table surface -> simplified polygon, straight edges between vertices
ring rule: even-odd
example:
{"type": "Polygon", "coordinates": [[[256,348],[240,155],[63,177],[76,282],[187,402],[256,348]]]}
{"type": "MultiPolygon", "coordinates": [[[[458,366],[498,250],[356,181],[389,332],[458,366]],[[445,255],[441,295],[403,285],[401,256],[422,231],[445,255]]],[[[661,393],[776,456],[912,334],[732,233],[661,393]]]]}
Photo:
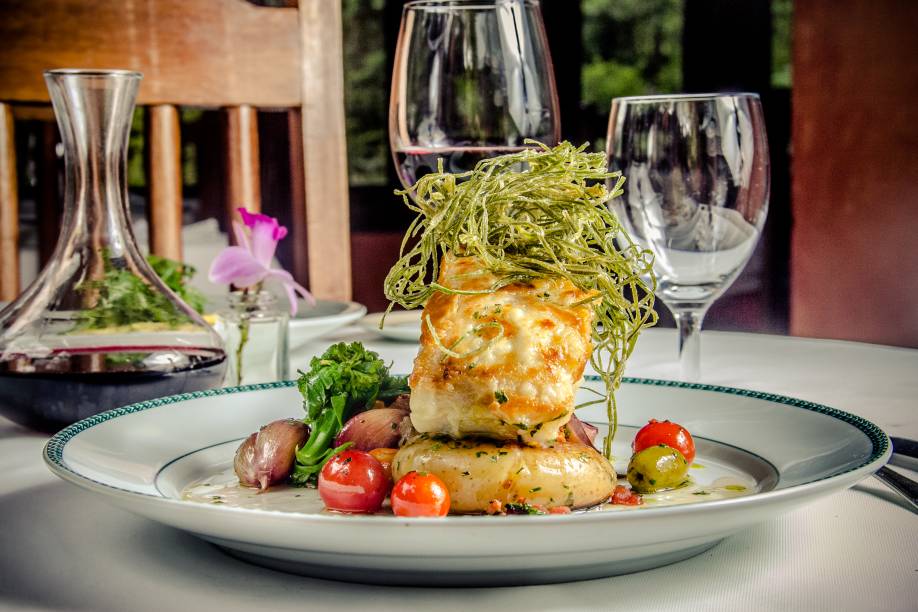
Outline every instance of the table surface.
{"type": "MultiPolygon", "coordinates": [[[[918,516],[874,478],[730,537],[702,555],[674,565],[630,575],[566,584],[504,588],[431,589],[358,585],[293,576],[245,564],[190,535],[129,514],[51,475],[40,456],[47,438],[0,419],[0,609],[33,610],[252,610],[365,609],[514,610],[620,609],[661,611],[686,609],[805,610],[915,610],[918,595],[918,516]]],[[[793,396],[849,411],[873,421],[891,435],[918,439],[918,351],[873,345],[748,334],[704,332],[702,382],[746,388],[793,396]]],[[[673,330],[646,331],[629,363],[627,375],[657,378],[678,378],[673,330]]],[[[417,345],[384,341],[353,327],[314,343],[292,356],[292,366],[304,368],[309,355],[323,350],[330,341],[358,339],[393,363],[397,371],[409,370],[417,345]]],[[[902,473],[917,479],[917,472],[897,467],[902,473]]]]}

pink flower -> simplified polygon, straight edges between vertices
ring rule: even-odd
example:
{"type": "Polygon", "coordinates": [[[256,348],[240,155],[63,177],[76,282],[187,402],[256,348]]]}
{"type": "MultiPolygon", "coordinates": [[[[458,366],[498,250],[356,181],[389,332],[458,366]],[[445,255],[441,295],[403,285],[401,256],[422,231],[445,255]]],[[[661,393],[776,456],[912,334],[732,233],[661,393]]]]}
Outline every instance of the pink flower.
{"type": "Polygon", "coordinates": [[[311,304],[315,305],[315,300],[307,290],[295,281],[290,273],[284,270],[270,267],[278,242],[288,234],[287,228],[280,225],[275,218],[258,213],[251,213],[244,208],[238,208],[245,226],[236,221],[232,223],[238,245],[226,247],[214,260],[209,271],[210,282],[234,285],[241,288],[251,288],[272,277],[279,279],[287,293],[290,304],[291,316],[297,313],[297,293],[311,304]]]}

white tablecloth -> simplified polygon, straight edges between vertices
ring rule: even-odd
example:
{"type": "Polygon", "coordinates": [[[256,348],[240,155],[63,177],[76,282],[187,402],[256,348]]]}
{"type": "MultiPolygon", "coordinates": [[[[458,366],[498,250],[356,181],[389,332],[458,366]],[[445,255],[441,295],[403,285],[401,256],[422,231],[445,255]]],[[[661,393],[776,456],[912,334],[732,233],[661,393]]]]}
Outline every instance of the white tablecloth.
{"type": "MultiPolygon", "coordinates": [[[[116,509],[51,475],[40,459],[45,438],[0,419],[0,609],[135,610],[312,610],[549,610],[592,609],[653,610],[918,610],[918,517],[872,477],[845,491],[731,537],[698,557],[670,566],[631,575],[569,584],[491,589],[434,589],[364,586],[292,576],[246,564],[193,537],[116,509]]],[[[703,381],[789,395],[833,406],[869,418],[891,435],[918,438],[918,350],[759,335],[705,332],[703,343],[703,381]]],[[[673,331],[652,329],[643,336],[629,365],[628,375],[661,378],[678,378],[673,331]]],[[[310,352],[321,352],[332,339],[359,339],[407,372],[417,347],[376,340],[369,334],[350,330],[310,346],[310,352]]],[[[307,354],[296,354],[292,366],[306,367],[307,354]]],[[[902,469],[906,475],[918,479],[918,473],[902,469]]]]}

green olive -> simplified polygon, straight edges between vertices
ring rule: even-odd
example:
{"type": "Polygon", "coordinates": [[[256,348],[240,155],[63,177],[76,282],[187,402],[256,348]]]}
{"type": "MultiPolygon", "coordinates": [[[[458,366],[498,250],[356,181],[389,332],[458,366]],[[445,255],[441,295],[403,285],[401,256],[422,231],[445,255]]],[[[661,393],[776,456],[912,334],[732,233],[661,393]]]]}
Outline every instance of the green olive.
{"type": "Polygon", "coordinates": [[[634,454],[631,459],[628,467],[627,478],[633,489],[639,493],[652,493],[675,488],[683,484],[687,480],[688,464],[682,453],[666,445],[660,444],[643,449],[634,454]]]}

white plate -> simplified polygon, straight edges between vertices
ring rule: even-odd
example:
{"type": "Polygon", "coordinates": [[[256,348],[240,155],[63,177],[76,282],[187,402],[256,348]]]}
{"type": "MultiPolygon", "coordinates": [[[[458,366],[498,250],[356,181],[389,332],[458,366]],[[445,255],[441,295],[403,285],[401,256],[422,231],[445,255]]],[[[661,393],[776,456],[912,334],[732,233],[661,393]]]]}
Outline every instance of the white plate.
{"type": "Polygon", "coordinates": [[[289,321],[289,342],[291,351],[298,349],[308,342],[329,333],[361,318],[366,314],[366,307],[355,302],[344,302],[324,300],[317,300],[315,306],[311,306],[303,300],[299,300],[297,315],[289,321]]]}
{"type": "MultiPolygon", "coordinates": [[[[180,500],[179,493],[189,483],[229,468],[237,442],[266,422],[300,413],[301,398],[290,382],[213,390],[159,399],[110,411],[79,422],[55,435],[46,446],[44,458],[54,473],[132,512],[193,533],[226,549],[232,555],[275,568],[316,576],[362,582],[425,585],[509,585],[579,580],[632,572],[675,562],[703,552],[730,534],[852,485],[882,466],[890,455],[889,439],[878,427],[860,417],[800,400],[733,388],[628,378],[617,395],[623,425],[614,445],[620,471],[626,458],[633,428],[652,418],[677,420],[696,435],[697,463],[749,479],[756,491],[747,496],[672,506],[540,516],[466,516],[424,519],[251,509],[180,500]]],[[[581,410],[581,417],[597,423],[604,420],[601,407],[581,410]]],[[[705,469],[692,472],[702,482],[705,469]]]]}
{"type": "Polygon", "coordinates": [[[363,329],[393,340],[408,342],[419,342],[421,334],[421,310],[413,310],[409,311],[392,311],[386,317],[384,326],[381,330],[379,326],[384,313],[373,313],[364,317],[359,323],[363,329]]]}

